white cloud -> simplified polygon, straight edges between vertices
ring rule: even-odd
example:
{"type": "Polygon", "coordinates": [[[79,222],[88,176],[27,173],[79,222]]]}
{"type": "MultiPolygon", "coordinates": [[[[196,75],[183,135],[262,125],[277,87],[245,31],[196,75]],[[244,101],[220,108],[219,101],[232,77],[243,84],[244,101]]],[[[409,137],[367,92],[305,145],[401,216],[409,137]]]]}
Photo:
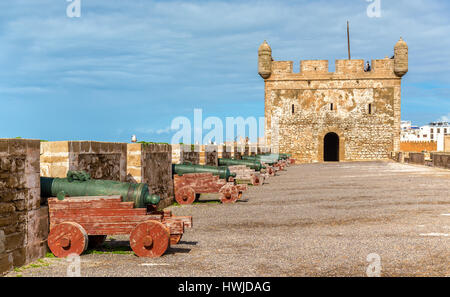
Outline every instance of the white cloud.
{"type": "Polygon", "coordinates": [[[444,115],[439,118],[438,121],[446,122],[450,122],[450,113],[446,114],[448,115],[444,115]]]}

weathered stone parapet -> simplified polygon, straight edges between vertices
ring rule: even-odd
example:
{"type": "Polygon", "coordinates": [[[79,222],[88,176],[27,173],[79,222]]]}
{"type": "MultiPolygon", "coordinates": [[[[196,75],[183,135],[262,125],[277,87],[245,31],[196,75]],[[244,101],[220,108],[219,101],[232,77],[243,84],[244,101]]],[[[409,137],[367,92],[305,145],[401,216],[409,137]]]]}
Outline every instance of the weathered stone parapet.
{"type": "Polygon", "coordinates": [[[433,166],[447,169],[450,169],[450,153],[431,153],[431,157],[433,166]]]}
{"type": "Polygon", "coordinates": [[[182,158],[184,163],[189,163],[197,165],[201,164],[200,163],[200,146],[198,145],[183,145],[182,148],[182,158]]]}
{"type": "Polygon", "coordinates": [[[199,165],[201,161],[200,152],[201,154],[201,146],[199,145],[176,144],[172,144],[172,163],[174,164],[178,164],[189,163],[199,165]]]}
{"type": "Polygon", "coordinates": [[[409,157],[405,158],[405,162],[410,163],[422,165],[426,164],[425,163],[425,154],[423,153],[409,152],[408,156],[409,157]]]}
{"type": "Polygon", "coordinates": [[[126,181],[127,163],[127,145],[124,143],[115,143],[87,141],[58,141],[56,142],[43,142],[41,145],[41,175],[48,177],[65,177],[69,170],[86,171],[95,179],[101,179],[121,181],[126,181]]]}
{"type": "Polygon", "coordinates": [[[450,153],[440,152],[421,152],[423,153],[415,152],[391,152],[391,159],[398,162],[403,163],[407,163],[437,167],[441,168],[450,169],[450,153]]]}
{"type": "Polygon", "coordinates": [[[171,145],[172,151],[172,163],[175,164],[182,164],[183,162],[183,156],[182,151],[183,145],[181,144],[173,144],[171,145]]]}
{"type": "Polygon", "coordinates": [[[263,145],[259,145],[257,149],[257,154],[261,154],[270,153],[271,151],[270,147],[268,146],[263,145]]]}
{"type": "Polygon", "coordinates": [[[172,146],[167,144],[155,144],[151,143],[147,144],[138,143],[127,144],[127,182],[145,183],[147,184],[151,193],[159,195],[161,199],[161,201],[158,207],[163,208],[173,203],[174,195],[173,191],[172,168],[172,146]]]}
{"type": "Polygon", "coordinates": [[[202,145],[201,147],[200,145],[199,159],[200,157],[199,163],[200,165],[217,166],[218,166],[218,146],[216,145],[202,145]]]}
{"type": "Polygon", "coordinates": [[[40,167],[39,162],[40,140],[10,139],[0,139],[0,275],[16,266],[21,266],[46,255],[46,240],[48,233],[48,209],[40,206],[40,167]]]}
{"type": "Polygon", "coordinates": [[[248,155],[248,150],[246,150],[246,146],[244,145],[235,145],[234,148],[234,158],[237,159],[242,159],[242,156],[248,155]],[[247,155],[246,153],[247,151],[247,155]]]}
{"type": "Polygon", "coordinates": [[[386,59],[375,59],[371,61],[372,67],[371,71],[367,72],[364,71],[365,65],[365,61],[361,59],[354,59],[350,60],[346,59],[340,60],[342,59],[335,60],[335,72],[329,72],[329,60],[300,60],[300,72],[294,72],[293,65],[293,61],[272,61],[272,75],[267,80],[268,82],[280,80],[284,79],[289,80],[304,80],[315,79],[319,80],[340,79],[369,79],[392,78],[398,78],[394,71],[394,59],[384,58],[386,59]]]}
{"type": "Polygon", "coordinates": [[[218,158],[222,158],[227,159],[234,158],[234,146],[230,145],[220,145],[222,146],[218,146],[218,158]]]}

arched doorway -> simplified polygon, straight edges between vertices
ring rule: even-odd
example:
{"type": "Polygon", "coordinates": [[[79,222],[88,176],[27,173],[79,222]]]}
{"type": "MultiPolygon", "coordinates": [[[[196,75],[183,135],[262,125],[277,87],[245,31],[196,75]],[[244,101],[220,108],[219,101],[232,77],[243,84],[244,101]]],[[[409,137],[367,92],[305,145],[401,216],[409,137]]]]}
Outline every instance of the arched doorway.
{"type": "Polygon", "coordinates": [[[324,147],[323,151],[324,155],[324,161],[327,162],[338,162],[339,160],[339,137],[336,133],[332,132],[329,133],[324,136],[324,147]]]}

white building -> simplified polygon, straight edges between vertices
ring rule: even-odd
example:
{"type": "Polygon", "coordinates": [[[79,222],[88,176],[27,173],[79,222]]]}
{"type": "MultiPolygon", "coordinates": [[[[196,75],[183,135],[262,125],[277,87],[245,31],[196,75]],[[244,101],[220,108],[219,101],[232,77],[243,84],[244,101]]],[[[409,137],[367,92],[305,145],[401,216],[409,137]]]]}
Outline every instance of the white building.
{"type": "Polygon", "coordinates": [[[434,122],[427,125],[420,127],[420,133],[422,136],[422,138],[424,138],[428,141],[436,141],[440,138],[443,138],[445,134],[446,135],[450,135],[450,126],[448,122],[434,122]]]}
{"type": "Polygon", "coordinates": [[[444,135],[450,135],[450,126],[448,122],[433,122],[427,125],[419,127],[411,125],[411,121],[401,121],[401,141],[433,141],[437,142],[437,151],[444,151],[444,135]]]}
{"type": "Polygon", "coordinates": [[[401,121],[401,141],[427,141],[422,139],[421,140],[420,129],[418,126],[412,126],[411,121],[401,121]]]}

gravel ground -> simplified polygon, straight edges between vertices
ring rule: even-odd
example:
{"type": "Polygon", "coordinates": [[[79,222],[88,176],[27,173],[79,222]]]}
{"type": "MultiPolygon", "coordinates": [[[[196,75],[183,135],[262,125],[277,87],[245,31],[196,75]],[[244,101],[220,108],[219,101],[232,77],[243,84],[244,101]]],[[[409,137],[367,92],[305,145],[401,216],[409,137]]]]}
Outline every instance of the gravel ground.
{"type": "MultiPolygon", "coordinates": [[[[109,237],[107,244],[114,246],[117,251],[112,253],[82,255],[81,260],[81,276],[366,276],[367,256],[374,252],[381,257],[381,276],[450,276],[450,171],[440,169],[386,162],[347,163],[311,164],[292,166],[278,176],[270,178],[264,186],[250,188],[239,203],[226,205],[208,203],[172,208],[175,215],[193,215],[195,228],[187,230],[180,244],[169,249],[165,255],[156,259],[138,258],[131,253],[125,237],[109,237]],[[117,253],[125,249],[124,255],[117,253]]],[[[66,276],[67,264],[66,260],[47,258],[35,264],[11,273],[7,276],[66,276]]]]}

